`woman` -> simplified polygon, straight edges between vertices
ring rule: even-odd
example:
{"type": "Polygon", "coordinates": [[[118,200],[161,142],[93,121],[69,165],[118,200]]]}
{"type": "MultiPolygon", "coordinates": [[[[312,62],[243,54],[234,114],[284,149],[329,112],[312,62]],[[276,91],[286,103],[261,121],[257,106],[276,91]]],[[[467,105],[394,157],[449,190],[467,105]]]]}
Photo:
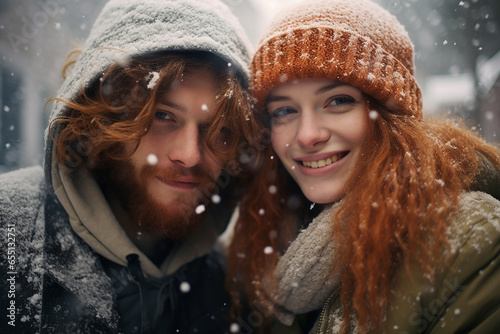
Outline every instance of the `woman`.
{"type": "Polygon", "coordinates": [[[240,291],[239,279],[245,294],[258,311],[271,312],[276,319],[273,326],[275,332],[345,333],[350,332],[368,333],[391,332],[423,333],[490,332],[500,326],[499,291],[500,283],[500,203],[481,189],[498,197],[500,161],[500,150],[485,143],[474,134],[449,123],[423,120],[420,89],[414,77],[412,44],[402,25],[385,10],[368,0],[314,0],[292,8],[274,21],[260,42],[252,63],[252,94],[269,119],[271,146],[266,148],[268,157],[241,205],[239,219],[229,253],[229,277],[235,291],[240,291]]]}

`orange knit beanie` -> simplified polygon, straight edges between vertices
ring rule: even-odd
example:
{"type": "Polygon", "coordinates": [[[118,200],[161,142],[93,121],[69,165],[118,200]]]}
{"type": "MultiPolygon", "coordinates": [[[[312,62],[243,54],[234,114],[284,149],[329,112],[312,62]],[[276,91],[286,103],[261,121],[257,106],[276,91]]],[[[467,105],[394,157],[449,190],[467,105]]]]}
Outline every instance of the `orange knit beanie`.
{"type": "Polygon", "coordinates": [[[274,20],[260,41],[253,59],[251,69],[251,89],[259,107],[265,107],[265,101],[270,91],[280,84],[290,80],[305,78],[325,78],[339,80],[353,85],[390,108],[406,114],[422,118],[422,105],[420,89],[414,77],[413,46],[406,31],[393,15],[370,0],[308,0],[284,12],[274,20]]]}

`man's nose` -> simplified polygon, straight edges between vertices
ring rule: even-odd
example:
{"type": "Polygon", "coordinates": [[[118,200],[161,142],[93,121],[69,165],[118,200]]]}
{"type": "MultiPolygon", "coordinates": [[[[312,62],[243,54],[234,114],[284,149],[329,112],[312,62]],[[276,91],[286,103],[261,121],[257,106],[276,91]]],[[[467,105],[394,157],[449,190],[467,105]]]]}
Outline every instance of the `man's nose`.
{"type": "Polygon", "coordinates": [[[191,124],[183,127],[177,130],[168,155],[170,160],[179,165],[186,168],[192,167],[200,163],[202,156],[200,138],[200,131],[197,125],[191,124]]]}

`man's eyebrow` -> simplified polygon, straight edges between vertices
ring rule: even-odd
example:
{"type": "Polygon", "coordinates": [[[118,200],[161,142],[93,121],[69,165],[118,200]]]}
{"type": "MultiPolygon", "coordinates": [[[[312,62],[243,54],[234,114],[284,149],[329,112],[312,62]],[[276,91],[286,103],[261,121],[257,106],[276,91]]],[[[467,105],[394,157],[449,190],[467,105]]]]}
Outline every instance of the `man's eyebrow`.
{"type": "Polygon", "coordinates": [[[159,103],[160,105],[164,105],[171,108],[178,110],[185,113],[186,111],[187,110],[183,107],[175,103],[171,102],[167,100],[160,100],[159,103]]]}

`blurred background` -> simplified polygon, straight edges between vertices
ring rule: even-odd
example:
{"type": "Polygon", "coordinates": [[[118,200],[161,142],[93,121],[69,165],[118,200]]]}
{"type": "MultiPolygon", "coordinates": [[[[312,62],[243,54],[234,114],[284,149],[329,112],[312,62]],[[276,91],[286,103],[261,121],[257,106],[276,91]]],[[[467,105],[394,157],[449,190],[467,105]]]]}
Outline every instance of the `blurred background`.
{"type": "MultiPolygon", "coordinates": [[[[461,116],[466,118],[468,126],[478,131],[487,141],[500,143],[500,0],[375,0],[395,15],[406,28],[415,46],[416,54],[417,79],[423,91],[425,117],[451,118],[461,116]]],[[[44,137],[50,106],[44,108],[46,101],[55,96],[62,82],[61,69],[67,53],[83,44],[95,19],[106,1],[102,0],[0,0],[0,173],[17,168],[42,163],[44,137]]],[[[224,0],[240,19],[255,47],[260,35],[273,16],[285,7],[298,2],[307,2],[307,0],[224,0]]]]}

